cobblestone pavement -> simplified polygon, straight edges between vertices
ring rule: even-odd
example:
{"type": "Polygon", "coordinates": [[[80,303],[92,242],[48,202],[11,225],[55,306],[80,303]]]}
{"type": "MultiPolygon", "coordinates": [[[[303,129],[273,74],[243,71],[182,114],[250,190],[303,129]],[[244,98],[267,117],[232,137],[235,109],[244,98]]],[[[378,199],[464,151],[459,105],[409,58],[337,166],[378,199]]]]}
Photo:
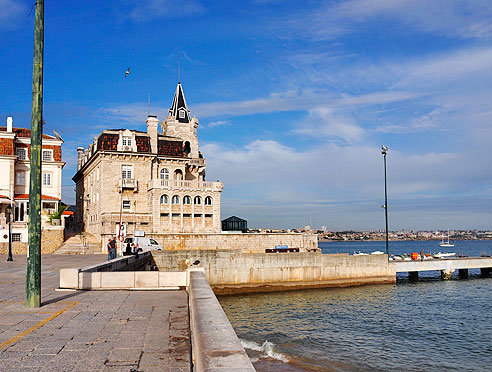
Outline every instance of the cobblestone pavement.
{"type": "Polygon", "coordinates": [[[0,255],[0,369],[11,371],[164,371],[175,372],[190,371],[190,340],[188,316],[187,293],[183,291],[80,291],[59,292],[54,290],[59,284],[59,269],[65,267],[81,267],[106,260],[106,255],[42,255],[42,306],[38,309],[29,309],[25,307],[26,256],[14,255],[14,262],[6,262],[6,255],[0,255]]]}

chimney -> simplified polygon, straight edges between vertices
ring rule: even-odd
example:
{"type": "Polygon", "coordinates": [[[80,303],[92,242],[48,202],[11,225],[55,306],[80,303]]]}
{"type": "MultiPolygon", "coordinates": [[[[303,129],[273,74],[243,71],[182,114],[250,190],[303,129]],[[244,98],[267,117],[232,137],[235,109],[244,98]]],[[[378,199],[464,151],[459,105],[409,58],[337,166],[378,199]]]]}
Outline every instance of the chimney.
{"type": "Polygon", "coordinates": [[[77,153],[78,157],[77,158],[78,162],[77,163],[77,170],[81,170],[80,169],[82,166],[82,160],[84,149],[83,147],[78,147],[77,149],[77,153]]]}
{"type": "Polygon", "coordinates": [[[155,115],[149,115],[146,121],[147,125],[147,133],[148,133],[150,137],[151,147],[151,153],[156,154],[158,153],[158,131],[159,121],[155,115]]]}
{"type": "Polygon", "coordinates": [[[13,119],[10,115],[8,118],[7,116],[7,132],[12,132],[13,124],[13,119]]]}

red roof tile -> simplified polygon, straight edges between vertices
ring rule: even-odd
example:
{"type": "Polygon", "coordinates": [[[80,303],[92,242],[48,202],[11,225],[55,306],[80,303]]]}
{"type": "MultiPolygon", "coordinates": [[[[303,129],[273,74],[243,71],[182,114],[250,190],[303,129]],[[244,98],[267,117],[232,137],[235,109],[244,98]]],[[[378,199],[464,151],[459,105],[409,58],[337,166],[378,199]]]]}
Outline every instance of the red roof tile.
{"type": "MultiPolygon", "coordinates": [[[[19,137],[25,137],[30,138],[30,136],[31,130],[27,128],[12,128],[12,132],[17,133],[15,134],[19,137]]],[[[56,137],[45,134],[42,134],[42,138],[45,139],[49,139],[56,140],[56,137]]],[[[0,127],[0,132],[6,132],[7,127],[0,127]]]]}
{"type": "MultiPolygon", "coordinates": [[[[14,200],[15,199],[29,199],[29,194],[15,194],[14,200]]],[[[59,200],[61,199],[52,196],[44,195],[43,193],[42,198],[44,200],[59,200]]]]}

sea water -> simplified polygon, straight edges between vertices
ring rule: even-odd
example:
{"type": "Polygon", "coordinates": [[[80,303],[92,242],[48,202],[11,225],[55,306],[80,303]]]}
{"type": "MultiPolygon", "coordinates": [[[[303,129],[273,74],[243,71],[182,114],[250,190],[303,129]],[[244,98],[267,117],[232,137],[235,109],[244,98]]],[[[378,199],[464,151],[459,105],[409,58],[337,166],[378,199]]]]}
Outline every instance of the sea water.
{"type": "MultiPolygon", "coordinates": [[[[399,274],[395,285],[370,285],[357,287],[317,289],[270,293],[221,296],[219,300],[255,366],[258,371],[492,371],[492,278],[481,278],[479,270],[471,271],[469,279],[459,279],[457,275],[447,281],[440,281],[439,271],[422,274],[418,282],[410,282],[405,274],[399,274]]],[[[385,251],[385,242],[344,242],[340,243],[319,243],[323,253],[351,253],[360,251],[368,253],[377,250],[385,251]]],[[[390,242],[390,253],[399,254],[423,251],[427,253],[443,251],[435,241],[425,242],[390,242]]],[[[457,241],[454,250],[447,247],[446,251],[477,256],[481,254],[492,254],[492,241],[457,241]]]]}

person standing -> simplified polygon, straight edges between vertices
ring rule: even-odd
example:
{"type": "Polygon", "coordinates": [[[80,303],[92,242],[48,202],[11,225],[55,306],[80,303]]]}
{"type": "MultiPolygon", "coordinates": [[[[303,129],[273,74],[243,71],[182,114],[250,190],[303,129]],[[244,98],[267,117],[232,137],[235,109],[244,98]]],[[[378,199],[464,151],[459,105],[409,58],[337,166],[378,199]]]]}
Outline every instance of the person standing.
{"type": "Polygon", "coordinates": [[[109,248],[111,258],[109,259],[115,259],[116,257],[116,239],[114,236],[113,239],[109,241],[110,250],[109,248]]]}
{"type": "Polygon", "coordinates": [[[108,253],[108,261],[112,259],[111,243],[111,239],[112,238],[108,239],[107,247],[108,253]]]}

